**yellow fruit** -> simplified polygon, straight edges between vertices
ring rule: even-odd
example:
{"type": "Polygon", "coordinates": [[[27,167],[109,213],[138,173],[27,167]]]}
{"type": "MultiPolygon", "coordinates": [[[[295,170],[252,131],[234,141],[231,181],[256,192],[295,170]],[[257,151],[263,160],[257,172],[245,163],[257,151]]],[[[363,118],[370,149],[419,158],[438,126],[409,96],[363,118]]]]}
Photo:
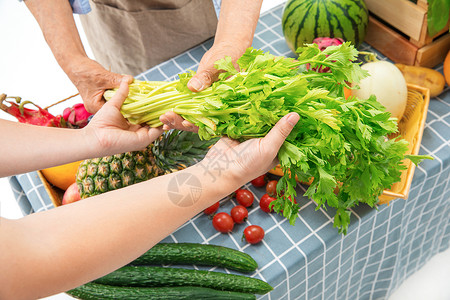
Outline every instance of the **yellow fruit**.
{"type": "Polygon", "coordinates": [[[65,191],[72,183],[76,182],[76,174],[79,166],[82,161],[79,161],[71,163],[62,165],[41,170],[48,182],[57,187],[65,191]]]}
{"type": "Polygon", "coordinates": [[[444,59],[443,70],[444,76],[448,85],[450,86],[450,49],[446,56],[445,61],[444,59]]]}

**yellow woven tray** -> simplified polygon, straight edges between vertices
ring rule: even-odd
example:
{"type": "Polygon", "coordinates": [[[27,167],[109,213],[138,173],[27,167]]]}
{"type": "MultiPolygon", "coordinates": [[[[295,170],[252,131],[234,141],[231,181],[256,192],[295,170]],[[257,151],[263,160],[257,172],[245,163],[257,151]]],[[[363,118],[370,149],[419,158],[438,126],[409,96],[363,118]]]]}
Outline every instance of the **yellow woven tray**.
{"type": "MultiPolygon", "coordinates": [[[[400,135],[409,142],[409,148],[406,154],[418,154],[421,142],[427,114],[430,99],[429,90],[430,89],[411,84],[408,84],[408,95],[407,106],[404,114],[398,125],[399,130],[397,134],[391,136],[388,138],[393,138],[400,135]]],[[[394,184],[390,189],[384,190],[383,194],[379,197],[379,204],[389,204],[390,201],[397,198],[407,199],[411,185],[415,169],[415,165],[409,160],[404,160],[404,163],[408,168],[402,172],[400,181],[394,184]]],[[[283,173],[279,165],[269,172],[275,175],[282,176],[283,173]]]]}

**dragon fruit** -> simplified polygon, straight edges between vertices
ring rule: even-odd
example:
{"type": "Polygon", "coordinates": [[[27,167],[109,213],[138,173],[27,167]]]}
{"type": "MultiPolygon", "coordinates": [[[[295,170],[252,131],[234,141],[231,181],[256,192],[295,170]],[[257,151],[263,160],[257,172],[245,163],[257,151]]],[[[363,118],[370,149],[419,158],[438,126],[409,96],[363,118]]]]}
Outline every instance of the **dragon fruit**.
{"type": "Polygon", "coordinates": [[[69,108],[64,109],[63,113],[63,117],[65,121],[76,127],[81,128],[85,127],[88,123],[88,119],[92,114],[88,112],[87,111],[82,103],[78,103],[69,108]]]}
{"type": "Polygon", "coordinates": [[[19,97],[8,97],[4,94],[0,94],[0,109],[13,116],[17,118],[19,122],[41,126],[56,127],[67,127],[65,122],[63,118],[59,115],[55,116],[48,112],[48,110],[42,108],[30,101],[24,101],[19,97]],[[25,108],[26,104],[30,104],[36,107],[38,109],[33,109],[25,108]],[[15,101],[6,101],[7,98],[15,99],[15,101]],[[4,104],[8,103],[9,105],[4,104]]]}
{"type": "MultiPolygon", "coordinates": [[[[314,38],[313,43],[317,44],[320,50],[322,51],[326,49],[327,47],[332,46],[336,46],[340,45],[344,43],[344,40],[340,38],[318,37],[320,38],[314,38]]],[[[330,72],[330,68],[329,67],[319,66],[311,69],[313,70],[320,73],[325,73],[330,72]]],[[[307,67],[309,70],[309,65],[307,67]]]]}
{"type": "Polygon", "coordinates": [[[336,46],[340,45],[344,43],[344,40],[340,38],[318,37],[320,38],[315,38],[313,41],[313,43],[317,44],[320,50],[322,51],[326,49],[327,47],[332,46],[336,46]]]}

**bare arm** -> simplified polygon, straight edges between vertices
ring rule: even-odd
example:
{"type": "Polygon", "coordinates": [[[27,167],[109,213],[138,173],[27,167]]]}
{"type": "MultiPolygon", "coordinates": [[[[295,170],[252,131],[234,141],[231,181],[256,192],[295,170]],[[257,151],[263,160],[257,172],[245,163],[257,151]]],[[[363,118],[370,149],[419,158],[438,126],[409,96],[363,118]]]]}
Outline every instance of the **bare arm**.
{"type": "MultiPolygon", "coordinates": [[[[230,56],[234,62],[251,46],[259,17],[262,3],[262,0],[243,1],[239,0],[223,0],[222,2],[218,25],[213,46],[204,54],[199,65],[197,72],[189,82],[188,87],[191,91],[198,92],[210,86],[218,78],[219,72],[213,65],[216,61],[225,57],[230,56]]],[[[166,130],[170,128],[176,128],[182,130],[195,131],[199,129],[173,112],[169,112],[160,118],[161,122],[165,124],[163,128],[166,130]]]]}
{"type": "Polygon", "coordinates": [[[0,275],[0,299],[23,299],[38,298],[68,290],[106,274],[128,263],[139,256],[192,217],[250,180],[264,173],[277,163],[275,158],[278,150],[300,117],[296,113],[291,113],[280,120],[264,139],[253,139],[241,144],[228,138],[220,140],[202,162],[190,168],[121,189],[96,196],[48,211],[31,215],[18,220],[0,219],[0,264],[2,268],[0,275]],[[178,206],[172,201],[168,192],[168,185],[173,178],[182,175],[193,176],[200,180],[201,195],[189,206],[178,206]],[[211,163],[224,161],[211,153],[223,155],[228,159],[219,166],[209,169],[206,175],[205,170],[211,163]]]}
{"type": "Polygon", "coordinates": [[[82,129],[69,129],[46,127],[18,123],[4,120],[0,120],[0,127],[2,134],[0,134],[0,176],[2,177],[40,169],[79,160],[143,149],[162,133],[161,128],[149,128],[136,125],[131,125],[125,120],[120,112],[120,108],[128,93],[128,82],[124,79],[117,94],[97,113],[89,124],[82,129]]]}
{"type": "Polygon", "coordinates": [[[238,59],[252,43],[253,38],[260,12],[262,0],[247,1],[233,0],[223,0],[222,2],[218,25],[214,41],[214,44],[210,50],[206,52],[201,61],[198,70],[197,75],[192,78],[187,86],[193,91],[199,91],[209,86],[217,79],[218,71],[214,67],[214,63],[218,60],[226,56],[230,56],[234,61],[238,59]]]}
{"type": "Polygon", "coordinates": [[[78,32],[69,2],[64,0],[26,0],[25,3],[37,21],[44,35],[45,39],[58,63],[73,83],[77,88],[81,95],[88,111],[92,113],[97,112],[104,103],[103,96],[104,90],[118,87],[123,76],[118,74],[107,71],[104,67],[88,57],[85,51],[78,32]]]}

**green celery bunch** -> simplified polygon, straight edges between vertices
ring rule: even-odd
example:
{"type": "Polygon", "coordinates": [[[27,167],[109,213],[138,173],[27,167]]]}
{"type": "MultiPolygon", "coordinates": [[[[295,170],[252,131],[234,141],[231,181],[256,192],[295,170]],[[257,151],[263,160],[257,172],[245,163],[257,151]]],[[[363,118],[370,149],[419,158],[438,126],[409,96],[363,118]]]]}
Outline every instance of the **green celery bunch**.
{"type": "MultiPolygon", "coordinates": [[[[298,49],[298,59],[276,56],[250,47],[237,62],[239,70],[235,68],[229,57],[216,62],[216,68],[223,71],[218,80],[210,87],[198,93],[191,92],[186,85],[195,72],[180,74],[180,80],[169,82],[150,82],[136,81],[130,85],[130,92],[122,107],[122,113],[130,122],[138,124],[145,123],[154,127],[162,125],[158,118],[168,111],[173,111],[199,127],[199,136],[205,140],[224,135],[241,141],[265,136],[281,117],[290,112],[298,112],[300,120],[279,150],[278,157],[284,173],[277,185],[278,199],[272,203],[274,210],[284,215],[293,225],[298,215],[299,205],[289,200],[296,196],[296,179],[306,182],[313,180],[305,194],[317,203],[317,209],[331,207],[335,210],[334,225],[342,233],[346,233],[350,220],[350,208],[363,202],[372,207],[378,202],[378,196],[395,182],[399,181],[401,172],[405,167],[401,161],[406,157],[417,163],[426,156],[405,157],[408,146],[407,142],[399,138],[388,140],[387,136],[397,131],[397,122],[374,97],[364,100],[350,97],[347,101],[344,97],[343,87],[349,82],[357,82],[369,75],[356,63],[358,52],[349,42],[338,46],[330,46],[321,52],[315,43],[298,49]],[[321,66],[328,67],[331,72],[321,73],[313,71],[321,66]]],[[[106,91],[105,98],[110,99],[115,91],[106,91]]]]}

